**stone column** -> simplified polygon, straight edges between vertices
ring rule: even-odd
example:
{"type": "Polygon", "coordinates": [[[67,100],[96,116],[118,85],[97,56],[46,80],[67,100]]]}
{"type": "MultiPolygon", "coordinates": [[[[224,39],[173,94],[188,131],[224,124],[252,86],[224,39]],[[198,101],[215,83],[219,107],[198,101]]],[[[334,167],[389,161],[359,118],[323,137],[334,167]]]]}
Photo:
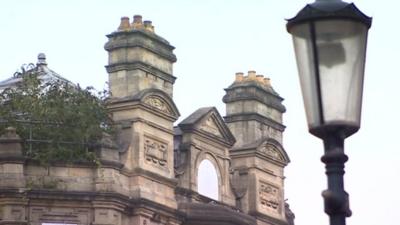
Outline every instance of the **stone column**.
{"type": "Polygon", "coordinates": [[[26,219],[26,210],[27,200],[21,197],[26,193],[27,189],[23,172],[24,168],[24,160],[22,153],[21,139],[17,134],[15,128],[9,126],[1,137],[0,135],[0,189],[6,189],[18,193],[17,196],[0,198],[0,224],[16,224],[20,225],[28,223],[26,219]]]}
{"type": "Polygon", "coordinates": [[[21,138],[17,134],[15,128],[11,127],[6,128],[6,132],[0,138],[0,177],[1,181],[0,183],[0,187],[15,188],[25,188],[25,181],[23,172],[24,168],[24,158],[22,154],[22,142],[21,138]]]}
{"type": "Polygon", "coordinates": [[[111,96],[109,103],[109,108],[115,121],[119,126],[119,144],[121,148],[121,161],[125,173],[129,178],[129,195],[135,198],[144,198],[176,209],[176,202],[174,198],[174,189],[176,185],[173,163],[173,123],[179,118],[179,113],[172,99],[173,91],[173,84],[176,78],[172,74],[172,66],[177,57],[172,52],[174,48],[163,38],[154,33],[154,27],[150,21],[142,21],[142,16],[135,16],[132,25],[127,17],[123,17],[118,30],[108,35],[108,42],[104,45],[109,54],[109,62],[106,67],[109,77],[111,96]]]}
{"type": "Polygon", "coordinates": [[[226,90],[226,94],[223,98],[224,103],[226,103],[226,112],[225,121],[232,132],[236,139],[236,143],[230,150],[230,156],[232,160],[232,171],[231,180],[232,188],[236,196],[237,206],[247,213],[256,217],[259,224],[277,224],[275,222],[286,223],[284,201],[284,176],[283,169],[289,163],[289,159],[282,145],[282,136],[285,127],[282,123],[282,115],[286,110],[282,103],[283,99],[271,86],[270,79],[261,75],[257,75],[255,71],[249,71],[246,77],[243,73],[237,73],[235,80],[226,90]]]}

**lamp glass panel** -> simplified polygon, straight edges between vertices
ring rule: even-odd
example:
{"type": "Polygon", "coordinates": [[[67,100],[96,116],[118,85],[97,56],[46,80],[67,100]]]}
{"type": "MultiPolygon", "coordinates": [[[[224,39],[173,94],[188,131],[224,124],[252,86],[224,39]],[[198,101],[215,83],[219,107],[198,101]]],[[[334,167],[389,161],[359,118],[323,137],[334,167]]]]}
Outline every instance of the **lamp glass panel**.
{"type": "Polygon", "coordinates": [[[308,23],[298,25],[294,26],[290,31],[292,33],[297,65],[301,87],[303,99],[304,106],[309,127],[317,126],[321,124],[319,112],[318,94],[317,92],[315,70],[314,61],[315,63],[314,56],[312,46],[310,30],[310,24],[308,23]]]}
{"type": "Polygon", "coordinates": [[[330,125],[349,126],[354,126],[359,127],[360,123],[364,71],[367,33],[367,27],[361,23],[349,20],[327,20],[315,22],[316,40],[319,68],[323,116],[324,120],[324,124],[330,125]]]}
{"type": "Polygon", "coordinates": [[[363,24],[355,21],[354,20],[325,20],[308,23],[299,24],[291,28],[290,33],[292,32],[298,70],[299,74],[303,97],[308,123],[310,129],[324,125],[355,126],[359,127],[360,122],[365,56],[367,34],[368,28],[363,24]],[[318,63],[322,106],[319,106],[315,63],[318,63]],[[314,26],[317,51],[313,51],[313,46],[310,26],[314,26]],[[320,115],[320,108],[322,113],[324,115],[320,115]]]}

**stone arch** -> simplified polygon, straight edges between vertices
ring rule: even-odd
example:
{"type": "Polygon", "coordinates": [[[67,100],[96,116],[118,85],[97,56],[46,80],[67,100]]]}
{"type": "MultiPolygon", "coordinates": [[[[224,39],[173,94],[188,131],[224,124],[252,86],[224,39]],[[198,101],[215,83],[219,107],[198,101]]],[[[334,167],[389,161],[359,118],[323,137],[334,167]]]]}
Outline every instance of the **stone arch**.
{"type": "MultiPolygon", "coordinates": [[[[196,165],[194,169],[195,169],[194,173],[195,177],[194,176],[194,181],[196,184],[197,190],[199,193],[211,198],[213,198],[214,197],[203,193],[200,193],[199,188],[199,176],[201,163],[208,162],[214,167],[212,168],[215,173],[217,180],[216,189],[217,187],[216,194],[217,200],[221,200],[221,191],[222,191],[220,187],[222,186],[223,182],[221,171],[222,171],[221,166],[216,157],[213,153],[209,152],[202,152],[198,154],[195,165],[196,165]]],[[[208,168],[207,168],[206,172],[208,172],[213,171],[208,168]]]]}

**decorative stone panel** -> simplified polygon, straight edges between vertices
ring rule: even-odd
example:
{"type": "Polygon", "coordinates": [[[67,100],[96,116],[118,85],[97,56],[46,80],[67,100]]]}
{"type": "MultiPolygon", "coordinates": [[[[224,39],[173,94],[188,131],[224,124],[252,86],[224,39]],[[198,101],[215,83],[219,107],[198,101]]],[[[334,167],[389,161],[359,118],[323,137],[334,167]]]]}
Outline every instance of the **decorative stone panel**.
{"type": "Polygon", "coordinates": [[[282,209],[281,202],[281,197],[279,188],[265,182],[260,181],[259,184],[259,202],[261,211],[274,213],[279,214],[281,213],[281,207],[282,209]]]}
{"type": "Polygon", "coordinates": [[[146,162],[155,165],[159,166],[166,167],[167,163],[168,151],[168,144],[165,143],[158,140],[156,140],[147,136],[145,136],[144,142],[144,146],[145,158],[146,162]]]}

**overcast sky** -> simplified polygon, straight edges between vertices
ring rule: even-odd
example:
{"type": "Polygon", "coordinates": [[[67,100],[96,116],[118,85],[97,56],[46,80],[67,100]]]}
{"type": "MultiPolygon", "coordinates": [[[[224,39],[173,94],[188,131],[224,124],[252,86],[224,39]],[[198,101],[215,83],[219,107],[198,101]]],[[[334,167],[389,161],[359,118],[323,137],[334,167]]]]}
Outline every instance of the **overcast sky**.
{"type": "MultiPolygon", "coordinates": [[[[177,78],[174,88],[174,99],[181,113],[180,121],[201,106],[216,106],[221,114],[225,116],[225,107],[221,100],[227,87],[233,82],[235,72],[246,72],[251,69],[269,77],[275,90],[283,97],[287,112],[284,116],[284,122],[287,127],[284,136],[284,146],[292,161],[286,169],[286,197],[296,215],[295,223],[299,225],[318,224],[328,224],[328,218],[323,212],[321,192],[326,186],[324,167],[320,160],[323,150],[322,141],[308,134],[291,39],[285,28],[285,18],[290,18],[308,2],[303,0],[262,1],[258,0],[218,0],[180,1],[176,0],[84,1],[71,0],[65,1],[21,1],[15,0],[0,2],[1,51],[0,56],[0,80],[10,77],[22,63],[36,62],[37,53],[42,52],[46,54],[49,67],[70,80],[83,86],[92,85],[101,90],[108,78],[104,66],[107,62],[107,54],[103,47],[107,39],[105,35],[116,30],[122,16],[142,15],[145,20],[152,20],[156,33],[167,39],[174,46],[178,60],[174,67],[174,74],[177,78]]],[[[394,0],[380,1],[365,0],[355,2],[358,7],[373,19],[368,46],[361,131],[346,140],[346,152],[351,158],[346,165],[345,186],[350,195],[350,205],[354,215],[348,219],[348,225],[398,225],[400,178],[399,136],[400,112],[400,71],[399,67],[400,35],[397,18],[400,3],[394,0]]]]}

